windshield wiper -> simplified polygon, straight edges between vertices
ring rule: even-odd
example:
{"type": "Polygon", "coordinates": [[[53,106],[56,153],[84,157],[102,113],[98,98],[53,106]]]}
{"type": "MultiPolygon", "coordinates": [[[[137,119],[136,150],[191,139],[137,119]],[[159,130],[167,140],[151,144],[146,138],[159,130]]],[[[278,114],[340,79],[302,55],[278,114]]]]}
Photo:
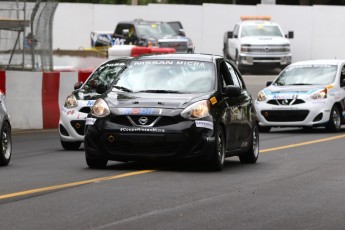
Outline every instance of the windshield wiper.
{"type": "Polygon", "coordinates": [[[143,90],[141,91],[137,91],[140,92],[155,93],[182,93],[182,92],[174,90],[143,90]]]}
{"type": "Polygon", "coordinates": [[[133,91],[125,87],[121,86],[114,85],[113,88],[119,89],[126,92],[133,92],[133,91]]]}

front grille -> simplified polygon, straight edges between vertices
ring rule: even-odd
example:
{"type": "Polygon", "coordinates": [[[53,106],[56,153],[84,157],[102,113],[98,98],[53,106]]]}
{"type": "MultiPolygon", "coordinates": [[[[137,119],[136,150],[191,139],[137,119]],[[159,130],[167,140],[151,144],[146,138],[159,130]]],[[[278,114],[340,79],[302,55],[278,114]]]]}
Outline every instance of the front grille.
{"type": "Polygon", "coordinates": [[[177,42],[160,42],[158,43],[159,47],[164,48],[173,48],[177,51],[175,52],[187,52],[188,47],[187,46],[187,42],[181,42],[175,41],[177,42]]]}
{"type": "Polygon", "coordinates": [[[117,136],[114,133],[114,141],[109,141],[109,136],[113,134],[104,134],[102,138],[105,145],[109,152],[113,154],[133,155],[140,156],[161,156],[174,155],[184,149],[185,144],[184,140],[186,139],[181,135],[176,135],[175,139],[178,141],[166,142],[167,137],[163,134],[154,134],[149,135],[145,134],[141,135],[140,134],[134,135],[125,135],[117,136]]]}
{"type": "Polygon", "coordinates": [[[74,129],[79,135],[84,135],[85,125],[85,121],[79,120],[75,121],[71,121],[71,125],[74,129]]]}
{"type": "Polygon", "coordinates": [[[309,111],[307,110],[292,110],[294,111],[288,110],[278,110],[280,111],[272,110],[262,110],[261,113],[267,121],[272,122],[297,122],[305,120],[309,113],[309,111]]]}
{"type": "Polygon", "coordinates": [[[301,104],[305,103],[305,101],[301,99],[273,99],[275,100],[270,100],[267,102],[268,104],[277,105],[294,105],[301,104]]]}
{"type": "Polygon", "coordinates": [[[287,53],[289,52],[289,48],[278,45],[279,46],[253,46],[249,47],[248,52],[248,53],[255,54],[278,54],[287,53]]]}

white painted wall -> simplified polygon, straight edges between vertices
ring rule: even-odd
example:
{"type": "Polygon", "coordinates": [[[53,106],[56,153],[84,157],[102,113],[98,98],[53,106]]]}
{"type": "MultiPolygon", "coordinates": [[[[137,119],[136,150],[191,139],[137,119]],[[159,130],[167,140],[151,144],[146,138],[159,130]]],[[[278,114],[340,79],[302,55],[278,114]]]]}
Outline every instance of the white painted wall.
{"type": "Polygon", "coordinates": [[[193,41],[196,47],[195,52],[218,54],[222,55],[223,41],[223,35],[225,31],[232,30],[241,15],[271,15],[273,21],[278,22],[282,27],[285,33],[292,30],[295,34],[295,38],[291,40],[293,57],[293,61],[323,58],[345,58],[345,46],[342,44],[345,37],[345,27],[343,23],[345,20],[345,6],[297,6],[261,4],[256,6],[240,5],[218,4],[203,4],[202,6],[190,5],[182,5],[150,4],[146,6],[115,5],[59,3],[54,19],[53,38],[53,49],[78,49],[90,47],[90,31],[113,31],[118,21],[140,18],[150,20],[174,21],[175,20],[181,21],[187,34],[193,41]]]}

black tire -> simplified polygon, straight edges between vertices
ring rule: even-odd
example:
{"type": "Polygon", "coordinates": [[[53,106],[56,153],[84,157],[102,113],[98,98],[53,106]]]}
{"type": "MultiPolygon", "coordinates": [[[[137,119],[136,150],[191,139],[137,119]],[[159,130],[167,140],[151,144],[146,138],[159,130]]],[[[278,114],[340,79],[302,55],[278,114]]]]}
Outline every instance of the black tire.
{"type": "Polygon", "coordinates": [[[91,158],[86,157],[86,162],[88,166],[88,167],[97,169],[101,169],[106,167],[108,160],[105,159],[91,158]]]}
{"type": "Polygon", "coordinates": [[[215,135],[215,144],[214,149],[212,154],[210,163],[209,165],[211,170],[216,171],[220,171],[223,169],[225,160],[225,139],[223,129],[220,127],[218,127],[218,128],[215,135]]]}
{"type": "Polygon", "coordinates": [[[259,133],[258,126],[256,123],[253,127],[252,131],[252,135],[250,143],[250,147],[249,147],[248,151],[244,152],[239,155],[239,160],[240,158],[241,163],[253,164],[256,163],[259,156],[259,133]]]}
{"type": "Polygon", "coordinates": [[[333,106],[332,110],[331,111],[329,121],[327,125],[326,124],[326,129],[331,132],[336,132],[340,131],[341,127],[341,117],[340,112],[337,106],[333,106]]]}
{"type": "Polygon", "coordinates": [[[0,139],[0,166],[4,166],[8,165],[11,159],[12,153],[12,140],[11,129],[10,124],[6,121],[4,122],[3,123],[1,128],[0,139]]]}
{"type": "Polygon", "coordinates": [[[68,142],[60,140],[61,142],[62,147],[66,150],[78,150],[81,144],[81,142],[68,142]]]}
{"type": "Polygon", "coordinates": [[[259,126],[258,131],[259,129],[259,132],[265,133],[269,133],[271,129],[271,127],[267,126],[259,126]]]}

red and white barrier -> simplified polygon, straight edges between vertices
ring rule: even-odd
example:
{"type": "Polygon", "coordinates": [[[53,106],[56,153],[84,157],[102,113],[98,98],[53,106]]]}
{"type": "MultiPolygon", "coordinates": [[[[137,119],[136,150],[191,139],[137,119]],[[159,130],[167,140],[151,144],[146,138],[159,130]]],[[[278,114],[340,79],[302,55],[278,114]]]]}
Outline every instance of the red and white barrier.
{"type": "Polygon", "coordinates": [[[4,71],[0,70],[0,89],[6,94],[6,104],[11,120],[12,129],[44,129],[57,128],[60,114],[60,107],[63,105],[66,98],[73,90],[74,84],[79,81],[85,81],[88,76],[92,73],[92,70],[59,71],[51,72],[34,72],[12,71],[4,71]]]}

